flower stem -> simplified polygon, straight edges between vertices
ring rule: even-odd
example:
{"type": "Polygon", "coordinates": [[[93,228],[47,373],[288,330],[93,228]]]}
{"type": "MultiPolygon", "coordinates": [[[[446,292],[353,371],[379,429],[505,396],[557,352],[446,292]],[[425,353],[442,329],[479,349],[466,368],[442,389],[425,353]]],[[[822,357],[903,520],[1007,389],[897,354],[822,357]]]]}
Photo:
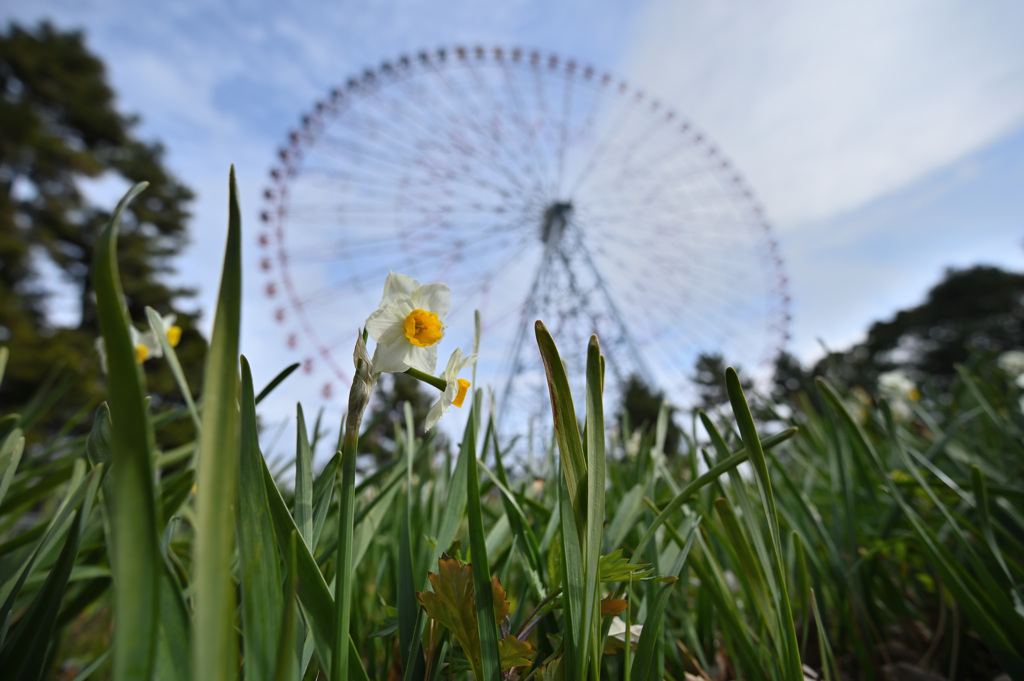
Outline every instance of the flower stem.
{"type": "Polygon", "coordinates": [[[423,382],[427,383],[443,392],[447,388],[447,383],[444,379],[429,374],[414,368],[410,368],[403,372],[423,382]]]}
{"type": "Polygon", "coordinates": [[[358,342],[356,370],[350,393],[342,447],[339,516],[339,540],[337,548],[335,592],[335,642],[333,659],[330,671],[332,681],[339,681],[348,678],[349,662],[353,573],[352,554],[354,529],[355,465],[358,452],[358,441],[361,419],[370,400],[373,382],[368,372],[368,363],[360,357],[358,342]]]}

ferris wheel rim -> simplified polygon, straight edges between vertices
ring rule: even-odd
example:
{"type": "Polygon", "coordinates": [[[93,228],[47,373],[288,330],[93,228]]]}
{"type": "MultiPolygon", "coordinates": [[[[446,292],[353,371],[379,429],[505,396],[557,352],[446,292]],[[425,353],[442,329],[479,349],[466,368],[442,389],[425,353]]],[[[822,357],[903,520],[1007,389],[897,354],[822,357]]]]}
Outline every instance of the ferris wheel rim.
{"type": "MultiPolygon", "coordinates": [[[[337,120],[355,98],[367,96],[404,78],[414,78],[418,69],[445,68],[451,64],[482,63],[489,59],[496,63],[529,63],[529,68],[564,72],[567,78],[579,77],[605,88],[616,88],[620,95],[630,94],[638,102],[649,101],[652,111],[664,110],[665,120],[677,125],[680,133],[691,135],[692,144],[704,150],[714,164],[706,170],[723,184],[732,186],[745,203],[764,235],[765,258],[777,276],[771,295],[775,305],[773,317],[766,326],[766,331],[774,335],[774,341],[764,344],[765,351],[758,363],[769,362],[788,340],[787,328],[790,318],[790,296],[777,241],[760,203],[744,178],[726,156],[691,122],[657,100],[648,100],[642,90],[634,89],[624,80],[614,78],[607,72],[563,58],[556,54],[520,48],[455,46],[420,52],[414,57],[402,56],[394,62],[385,61],[378,67],[365,69],[360,77],[353,77],[331,90],[328,97],[315,103],[311,112],[302,117],[300,126],[287,134],[287,144],[278,150],[279,162],[270,170],[271,184],[263,193],[268,206],[261,214],[262,227],[259,237],[261,247],[267,247],[272,239],[284,245],[289,187],[301,175],[307,155],[314,149],[332,120],[337,120]]],[[[267,283],[266,294],[275,295],[274,287],[279,284],[288,300],[288,307],[278,307],[274,314],[278,322],[286,316],[295,317],[300,333],[313,340],[316,355],[340,378],[345,378],[351,373],[341,366],[328,344],[320,340],[317,329],[301,311],[303,305],[288,267],[289,255],[281,246],[275,253],[260,259],[261,268],[266,272],[277,271],[277,281],[267,283]]],[[[295,346],[296,332],[291,332],[286,343],[291,347],[295,346]]]]}

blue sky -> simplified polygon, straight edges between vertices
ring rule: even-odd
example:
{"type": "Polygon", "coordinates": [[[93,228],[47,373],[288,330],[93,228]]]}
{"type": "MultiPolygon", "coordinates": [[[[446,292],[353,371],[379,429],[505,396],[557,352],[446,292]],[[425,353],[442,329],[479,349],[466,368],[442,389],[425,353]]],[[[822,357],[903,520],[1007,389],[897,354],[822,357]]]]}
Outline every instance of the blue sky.
{"type": "MultiPolygon", "coordinates": [[[[202,308],[212,311],[226,220],[226,177],[229,164],[236,164],[246,224],[256,226],[267,173],[288,132],[319,97],[354,73],[405,53],[452,44],[519,45],[552,51],[613,72],[695,122],[741,171],[767,213],[780,244],[793,300],[790,350],[808,362],[820,355],[819,340],[838,349],[858,340],[869,324],[921,299],[946,267],[986,262],[1024,271],[1024,50],[1018,39],[1024,27],[1024,3],[1008,0],[982,3],[946,0],[757,3],[751,0],[611,2],[521,0],[501,3],[407,1],[389,2],[199,2],[135,3],[124,0],[7,0],[2,17],[28,23],[46,17],[62,28],[84,27],[90,47],[106,61],[123,110],[142,115],[141,135],[164,142],[172,170],[196,191],[191,250],[179,263],[181,279],[200,286],[202,308]]],[[[283,352],[282,335],[259,291],[260,278],[246,277],[243,347],[261,383],[294,358],[283,352]]],[[[251,237],[247,242],[246,271],[255,273],[258,265],[251,237]]],[[[97,195],[111,194],[117,188],[99,183],[97,195]]],[[[298,390],[280,400],[307,400],[298,390]]]]}

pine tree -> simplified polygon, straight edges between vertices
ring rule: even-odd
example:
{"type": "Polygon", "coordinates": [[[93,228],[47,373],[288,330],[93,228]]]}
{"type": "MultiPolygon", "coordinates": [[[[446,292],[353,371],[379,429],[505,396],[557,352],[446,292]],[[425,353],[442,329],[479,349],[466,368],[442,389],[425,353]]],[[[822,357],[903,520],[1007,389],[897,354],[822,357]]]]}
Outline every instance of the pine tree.
{"type": "MultiPolygon", "coordinates": [[[[0,37],[0,315],[0,342],[9,347],[12,356],[0,389],[0,411],[17,411],[59,366],[70,381],[67,391],[40,426],[52,430],[83,408],[95,405],[103,394],[100,367],[93,343],[98,333],[92,289],[91,266],[95,239],[110,217],[114,205],[94,205],[82,189],[91,180],[128,187],[144,179],[150,187],[132,204],[121,223],[118,254],[129,315],[138,326],[144,326],[146,305],[164,314],[175,311],[179,301],[195,295],[193,290],[169,285],[164,278],[174,271],[170,260],[187,244],[187,205],[194,195],[163,166],[164,147],[135,137],[139,118],[119,113],[103,62],[90,52],[80,31],[64,32],[45,22],[30,31],[12,24],[0,37]],[[42,273],[56,267],[64,287],[73,289],[78,322],[58,325],[47,310],[56,282],[42,273]]],[[[195,386],[205,344],[192,327],[196,315],[179,314],[178,322],[184,332],[178,352],[195,386]]],[[[176,403],[174,382],[164,366],[146,367],[155,402],[176,403]]]]}

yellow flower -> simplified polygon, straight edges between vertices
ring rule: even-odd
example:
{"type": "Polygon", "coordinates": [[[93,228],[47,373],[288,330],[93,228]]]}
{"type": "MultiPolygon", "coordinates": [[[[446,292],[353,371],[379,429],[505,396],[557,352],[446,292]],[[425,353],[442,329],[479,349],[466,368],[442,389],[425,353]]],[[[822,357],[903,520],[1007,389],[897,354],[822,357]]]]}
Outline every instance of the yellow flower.
{"type": "Polygon", "coordinates": [[[472,365],[477,360],[475,353],[463,359],[461,348],[457,348],[452,354],[447,364],[444,374],[446,386],[440,397],[439,401],[432,406],[427,415],[425,422],[425,429],[429,431],[448,410],[450,406],[461,407],[470,386],[470,382],[464,379],[458,378],[458,374],[462,369],[472,365]]]}
{"type": "Polygon", "coordinates": [[[376,374],[384,372],[403,372],[412,367],[429,374],[434,371],[437,363],[437,342],[442,338],[445,328],[444,319],[450,307],[450,290],[446,284],[436,283],[423,286],[416,280],[406,275],[389,272],[379,308],[368,317],[365,327],[368,333],[377,343],[371,365],[371,373],[376,374]]]}

